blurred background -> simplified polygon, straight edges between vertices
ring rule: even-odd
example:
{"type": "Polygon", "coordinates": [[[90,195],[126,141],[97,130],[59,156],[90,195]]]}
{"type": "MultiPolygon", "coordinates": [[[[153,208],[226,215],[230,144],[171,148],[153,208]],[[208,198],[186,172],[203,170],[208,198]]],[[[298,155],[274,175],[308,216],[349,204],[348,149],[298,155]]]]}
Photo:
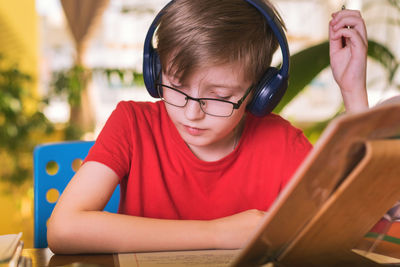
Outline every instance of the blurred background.
{"type": "MultiPolygon", "coordinates": [[[[142,78],[142,52],[145,35],[154,16],[168,1],[162,0],[19,0],[15,1],[0,1],[0,222],[0,234],[23,232],[25,247],[33,247],[33,196],[32,151],[37,144],[66,140],[94,140],[119,100],[156,101],[146,93],[142,78]]],[[[275,111],[303,130],[314,144],[328,122],[343,111],[340,92],[332,77],[329,65],[328,42],[328,23],[333,12],[340,10],[344,3],[348,9],[360,9],[366,22],[369,41],[367,79],[369,101],[371,106],[400,93],[400,72],[397,67],[400,57],[400,0],[271,0],[277,7],[287,25],[287,34],[291,52],[291,74],[288,92],[282,102],[275,111]]],[[[273,64],[280,64],[280,54],[276,53],[273,64]]]]}

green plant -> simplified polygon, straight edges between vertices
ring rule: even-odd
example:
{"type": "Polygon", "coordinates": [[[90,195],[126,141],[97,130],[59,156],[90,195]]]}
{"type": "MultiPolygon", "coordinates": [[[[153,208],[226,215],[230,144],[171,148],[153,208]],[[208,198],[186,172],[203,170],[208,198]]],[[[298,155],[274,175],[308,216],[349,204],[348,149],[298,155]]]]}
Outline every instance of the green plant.
{"type": "Polygon", "coordinates": [[[112,81],[112,76],[117,76],[119,79],[119,85],[128,87],[135,86],[144,86],[143,74],[137,72],[133,69],[113,69],[107,68],[109,69],[96,69],[93,71],[98,71],[103,72],[106,74],[109,85],[109,86],[113,86],[112,81]]]}
{"type": "Polygon", "coordinates": [[[91,101],[87,93],[86,89],[93,72],[103,72],[107,77],[109,86],[114,87],[111,77],[117,76],[118,81],[117,86],[124,86],[128,87],[133,86],[144,86],[143,75],[131,69],[102,69],[98,68],[94,69],[89,69],[80,65],[75,65],[71,68],[55,72],[53,74],[51,85],[51,92],[48,98],[59,97],[65,98],[70,106],[71,111],[70,120],[66,124],[64,130],[64,140],[79,140],[85,132],[93,130],[94,126],[94,121],[92,121],[91,110],[87,107],[91,106],[89,102],[91,101]]]}
{"type": "Polygon", "coordinates": [[[54,97],[65,97],[70,107],[70,119],[64,127],[64,140],[79,140],[86,130],[90,130],[93,126],[88,124],[88,127],[84,127],[86,122],[82,122],[82,106],[88,103],[82,103],[84,93],[87,87],[88,82],[92,74],[90,70],[81,65],[75,65],[68,69],[55,72],[53,74],[50,93],[48,97],[50,99],[54,97]]]}
{"type": "Polygon", "coordinates": [[[47,134],[53,132],[53,126],[46,118],[40,110],[47,104],[36,98],[32,92],[32,86],[33,82],[31,76],[23,72],[15,65],[10,65],[5,62],[4,58],[0,56],[0,176],[2,180],[9,181],[15,184],[20,184],[32,177],[32,154],[34,146],[38,144],[35,135],[40,133],[47,134]]]}
{"type": "Polygon", "coordinates": [[[91,74],[90,70],[80,65],[75,65],[71,68],[66,70],[58,71],[53,73],[53,80],[52,85],[54,95],[62,96],[66,96],[69,104],[73,107],[79,106],[81,102],[81,96],[82,92],[85,88],[85,86],[91,74]]]}

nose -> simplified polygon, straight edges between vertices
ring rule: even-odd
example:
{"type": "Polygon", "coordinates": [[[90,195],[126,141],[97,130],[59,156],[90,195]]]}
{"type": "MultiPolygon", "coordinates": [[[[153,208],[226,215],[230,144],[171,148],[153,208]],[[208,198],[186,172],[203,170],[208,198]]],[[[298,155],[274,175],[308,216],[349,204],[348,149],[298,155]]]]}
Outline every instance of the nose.
{"type": "Polygon", "coordinates": [[[200,106],[201,104],[200,102],[192,99],[188,99],[188,101],[184,109],[185,109],[184,112],[187,119],[192,120],[197,120],[202,119],[205,115],[200,106]]]}

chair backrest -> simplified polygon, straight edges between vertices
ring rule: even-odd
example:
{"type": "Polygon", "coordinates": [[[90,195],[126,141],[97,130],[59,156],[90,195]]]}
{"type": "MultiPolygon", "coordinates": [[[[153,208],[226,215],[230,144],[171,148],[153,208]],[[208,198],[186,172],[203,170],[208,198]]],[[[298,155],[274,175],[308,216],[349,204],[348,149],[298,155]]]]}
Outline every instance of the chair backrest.
{"type": "MultiPolygon", "coordinates": [[[[71,142],[50,143],[37,146],[34,151],[34,248],[41,248],[47,247],[47,222],[58,199],[62,192],[81,164],[81,163],[94,143],[93,141],[75,141],[71,142]]],[[[106,211],[116,213],[118,210],[120,195],[119,185],[114,192],[110,200],[104,209],[106,211]]]]}

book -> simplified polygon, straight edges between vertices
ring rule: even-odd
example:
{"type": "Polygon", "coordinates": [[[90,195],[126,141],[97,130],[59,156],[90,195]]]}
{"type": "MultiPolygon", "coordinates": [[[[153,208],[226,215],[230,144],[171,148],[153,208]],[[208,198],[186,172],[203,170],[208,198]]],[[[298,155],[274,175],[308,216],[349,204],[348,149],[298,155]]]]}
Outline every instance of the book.
{"type": "Polygon", "coordinates": [[[4,265],[5,266],[17,266],[22,250],[23,246],[23,242],[21,241],[22,233],[21,233],[16,234],[0,235],[0,266],[4,265]]]}

